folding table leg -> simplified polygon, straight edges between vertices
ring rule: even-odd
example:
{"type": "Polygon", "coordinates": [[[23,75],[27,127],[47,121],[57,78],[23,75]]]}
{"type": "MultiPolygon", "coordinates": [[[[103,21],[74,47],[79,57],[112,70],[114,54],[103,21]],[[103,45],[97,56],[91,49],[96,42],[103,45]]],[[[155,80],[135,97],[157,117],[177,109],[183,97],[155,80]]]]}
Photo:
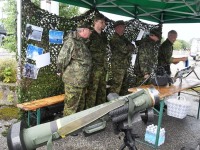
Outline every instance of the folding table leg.
{"type": "Polygon", "coordinates": [[[158,144],[159,140],[160,130],[162,122],[163,112],[164,104],[164,100],[161,100],[160,103],[160,109],[159,113],[158,124],[156,138],[155,144],[155,148],[158,148],[158,144]]]}
{"type": "Polygon", "coordinates": [[[197,115],[197,119],[199,119],[200,107],[200,95],[199,98],[199,103],[197,115]]]}
{"type": "Polygon", "coordinates": [[[31,111],[28,111],[28,127],[30,127],[30,121],[31,111]]]}
{"type": "Polygon", "coordinates": [[[38,111],[36,112],[37,114],[37,125],[39,125],[40,124],[41,114],[40,108],[36,110],[38,111]]]}

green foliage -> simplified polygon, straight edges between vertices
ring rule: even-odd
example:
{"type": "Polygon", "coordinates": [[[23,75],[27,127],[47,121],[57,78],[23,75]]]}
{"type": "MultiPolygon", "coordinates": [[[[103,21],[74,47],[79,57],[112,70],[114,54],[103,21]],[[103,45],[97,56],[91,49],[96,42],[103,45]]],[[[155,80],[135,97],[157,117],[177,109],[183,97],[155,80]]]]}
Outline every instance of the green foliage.
{"type": "Polygon", "coordinates": [[[7,30],[7,35],[9,35],[5,37],[5,42],[4,40],[3,46],[4,48],[9,50],[11,52],[15,52],[17,48],[16,39],[16,29],[17,25],[16,21],[17,15],[16,4],[16,0],[6,0],[6,1],[3,7],[3,11],[7,16],[7,17],[0,20],[4,25],[6,30],[7,30]]]}
{"type": "Polygon", "coordinates": [[[11,94],[7,95],[7,101],[9,102],[13,102],[14,98],[14,97],[13,93],[9,93],[11,94]]]}
{"type": "Polygon", "coordinates": [[[4,95],[3,91],[0,90],[0,99],[2,99],[4,95]]]}
{"type": "Polygon", "coordinates": [[[31,2],[35,4],[35,5],[39,7],[40,5],[40,0],[31,0],[31,2]]]}
{"type": "Polygon", "coordinates": [[[190,44],[187,42],[186,41],[177,39],[174,44],[173,47],[175,50],[185,50],[190,48],[190,44]]]}
{"type": "Polygon", "coordinates": [[[9,83],[11,80],[12,75],[12,71],[11,67],[8,67],[4,69],[3,74],[4,78],[3,82],[5,83],[9,83]]]}
{"type": "Polygon", "coordinates": [[[173,49],[176,50],[181,50],[182,46],[181,42],[178,40],[176,40],[173,45],[173,49]]]}
{"type": "Polygon", "coordinates": [[[19,112],[18,108],[14,107],[0,107],[0,120],[4,120],[17,119],[19,118],[19,112]]]}
{"type": "Polygon", "coordinates": [[[67,18],[72,18],[72,17],[80,15],[79,8],[76,6],[67,5],[62,3],[60,3],[59,6],[59,16],[61,16],[67,18]]]}
{"type": "Polygon", "coordinates": [[[183,40],[180,40],[180,41],[182,45],[182,49],[190,49],[191,45],[187,42],[183,40]]]}
{"type": "MultiPolygon", "coordinates": [[[[16,52],[17,48],[16,31],[17,24],[16,20],[17,16],[17,9],[16,0],[6,0],[6,3],[4,4],[3,11],[7,16],[8,17],[0,20],[4,25],[6,30],[7,30],[8,36],[6,36],[4,41],[2,47],[9,50],[11,52],[16,52]]],[[[79,12],[79,8],[75,6],[68,5],[60,3],[60,7],[59,10],[60,16],[64,17],[69,18],[76,16],[80,14],[79,12]]],[[[36,6],[40,6],[40,0],[32,0],[32,1],[36,6]]]]}
{"type": "Polygon", "coordinates": [[[13,59],[9,58],[11,59],[1,59],[0,62],[0,81],[3,81],[5,83],[12,83],[16,82],[16,77],[17,71],[16,73],[17,62],[13,59]]]}
{"type": "Polygon", "coordinates": [[[16,46],[17,41],[16,40],[16,36],[14,35],[8,35],[10,36],[5,36],[5,38],[2,44],[2,47],[8,50],[10,51],[8,52],[16,52],[17,47],[16,46]]]}

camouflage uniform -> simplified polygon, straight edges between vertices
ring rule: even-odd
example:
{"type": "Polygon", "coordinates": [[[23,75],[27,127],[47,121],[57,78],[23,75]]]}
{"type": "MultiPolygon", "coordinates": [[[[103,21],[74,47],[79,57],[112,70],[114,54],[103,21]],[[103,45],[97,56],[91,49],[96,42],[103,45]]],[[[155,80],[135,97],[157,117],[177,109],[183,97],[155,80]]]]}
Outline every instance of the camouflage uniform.
{"type": "Polygon", "coordinates": [[[134,50],[134,48],[133,44],[126,39],[124,35],[120,36],[119,34],[115,33],[114,34],[111,38],[110,43],[110,45],[112,54],[111,59],[111,64],[112,78],[113,84],[111,85],[110,92],[113,93],[117,93],[121,95],[123,95],[127,93],[123,93],[128,90],[128,86],[126,85],[127,83],[125,82],[127,77],[127,69],[129,68],[131,61],[131,56],[134,50]],[[124,88],[126,89],[121,89],[124,88]]]}
{"type": "Polygon", "coordinates": [[[65,97],[64,104],[65,102],[64,108],[63,115],[66,116],[76,112],[84,109],[85,105],[85,95],[86,87],[88,84],[89,77],[91,69],[91,56],[90,52],[85,44],[85,42],[83,38],[79,37],[76,31],[69,34],[58,56],[57,64],[59,71],[63,73],[62,78],[63,81],[65,85],[65,97]]]}
{"type": "MultiPolygon", "coordinates": [[[[158,61],[158,56],[159,42],[156,42],[149,38],[151,37],[147,36],[146,38],[142,39],[142,40],[137,42],[136,45],[138,45],[138,52],[136,58],[134,69],[134,73],[136,76],[136,86],[138,86],[145,80],[144,78],[145,74],[149,74],[150,75],[155,68],[156,70],[156,68],[158,61]]],[[[144,84],[148,84],[150,83],[149,80],[144,84]]]]}
{"type": "Polygon", "coordinates": [[[89,82],[88,90],[86,96],[86,108],[90,108],[96,105],[102,104],[102,103],[106,102],[106,55],[107,39],[106,35],[102,31],[101,35],[94,30],[90,36],[90,41],[88,44],[89,49],[91,53],[92,59],[92,67],[91,74],[89,82]]]}
{"type": "Polygon", "coordinates": [[[170,65],[171,63],[171,59],[173,52],[173,43],[171,43],[167,38],[161,45],[159,49],[158,56],[158,66],[163,66],[168,75],[171,75],[170,65]]]}

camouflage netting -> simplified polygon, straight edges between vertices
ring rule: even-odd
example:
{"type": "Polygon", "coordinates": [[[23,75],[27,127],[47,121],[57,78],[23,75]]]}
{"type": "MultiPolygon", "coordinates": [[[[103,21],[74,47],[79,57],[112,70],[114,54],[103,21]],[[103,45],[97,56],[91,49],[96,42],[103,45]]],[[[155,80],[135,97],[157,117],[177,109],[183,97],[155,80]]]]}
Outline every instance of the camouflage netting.
{"type": "MultiPolygon", "coordinates": [[[[63,83],[60,77],[56,76],[56,61],[57,57],[62,45],[54,44],[49,43],[49,29],[55,29],[60,31],[64,31],[64,36],[68,32],[75,29],[78,23],[82,21],[87,21],[92,24],[92,22],[94,15],[100,13],[95,9],[91,9],[84,14],[70,19],[63,18],[43,10],[36,6],[28,0],[22,0],[22,41],[21,58],[21,62],[19,62],[21,70],[21,76],[22,74],[24,64],[28,62],[28,63],[35,64],[35,61],[26,58],[26,51],[28,44],[32,44],[36,46],[40,47],[44,49],[43,53],[50,52],[50,58],[51,64],[47,66],[40,68],[38,74],[37,79],[26,78],[22,76],[20,81],[18,81],[19,85],[19,90],[18,99],[19,103],[56,95],[64,93],[63,89],[63,83]],[[27,40],[25,34],[26,24],[30,24],[44,28],[43,29],[42,41],[27,40]]],[[[130,41],[134,41],[139,33],[140,29],[148,30],[152,28],[158,28],[159,30],[163,29],[161,25],[153,25],[147,24],[135,19],[125,22],[127,26],[125,35],[130,41]]],[[[113,33],[113,25],[114,21],[107,18],[107,26],[105,31],[108,35],[108,39],[113,33]]],[[[130,68],[130,73],[132,72],[130,68]]],[[[108,53],[109,55],[109,48],[108,53]]]]}

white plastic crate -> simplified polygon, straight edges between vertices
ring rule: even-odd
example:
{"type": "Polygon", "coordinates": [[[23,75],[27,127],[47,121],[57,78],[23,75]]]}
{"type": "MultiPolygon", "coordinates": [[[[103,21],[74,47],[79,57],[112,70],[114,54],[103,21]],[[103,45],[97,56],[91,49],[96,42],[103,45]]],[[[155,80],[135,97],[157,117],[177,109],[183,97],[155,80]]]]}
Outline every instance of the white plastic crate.
{"type": "Polygon", "coordinates": [[[177,118],[182,119],[186,117],[190,108],[191,105],[189,101],[186,101],[185,97],[181,96],[176,96],[178,97],[172,97],[166,100],[167,108],[167,115],[177,118]]]}

